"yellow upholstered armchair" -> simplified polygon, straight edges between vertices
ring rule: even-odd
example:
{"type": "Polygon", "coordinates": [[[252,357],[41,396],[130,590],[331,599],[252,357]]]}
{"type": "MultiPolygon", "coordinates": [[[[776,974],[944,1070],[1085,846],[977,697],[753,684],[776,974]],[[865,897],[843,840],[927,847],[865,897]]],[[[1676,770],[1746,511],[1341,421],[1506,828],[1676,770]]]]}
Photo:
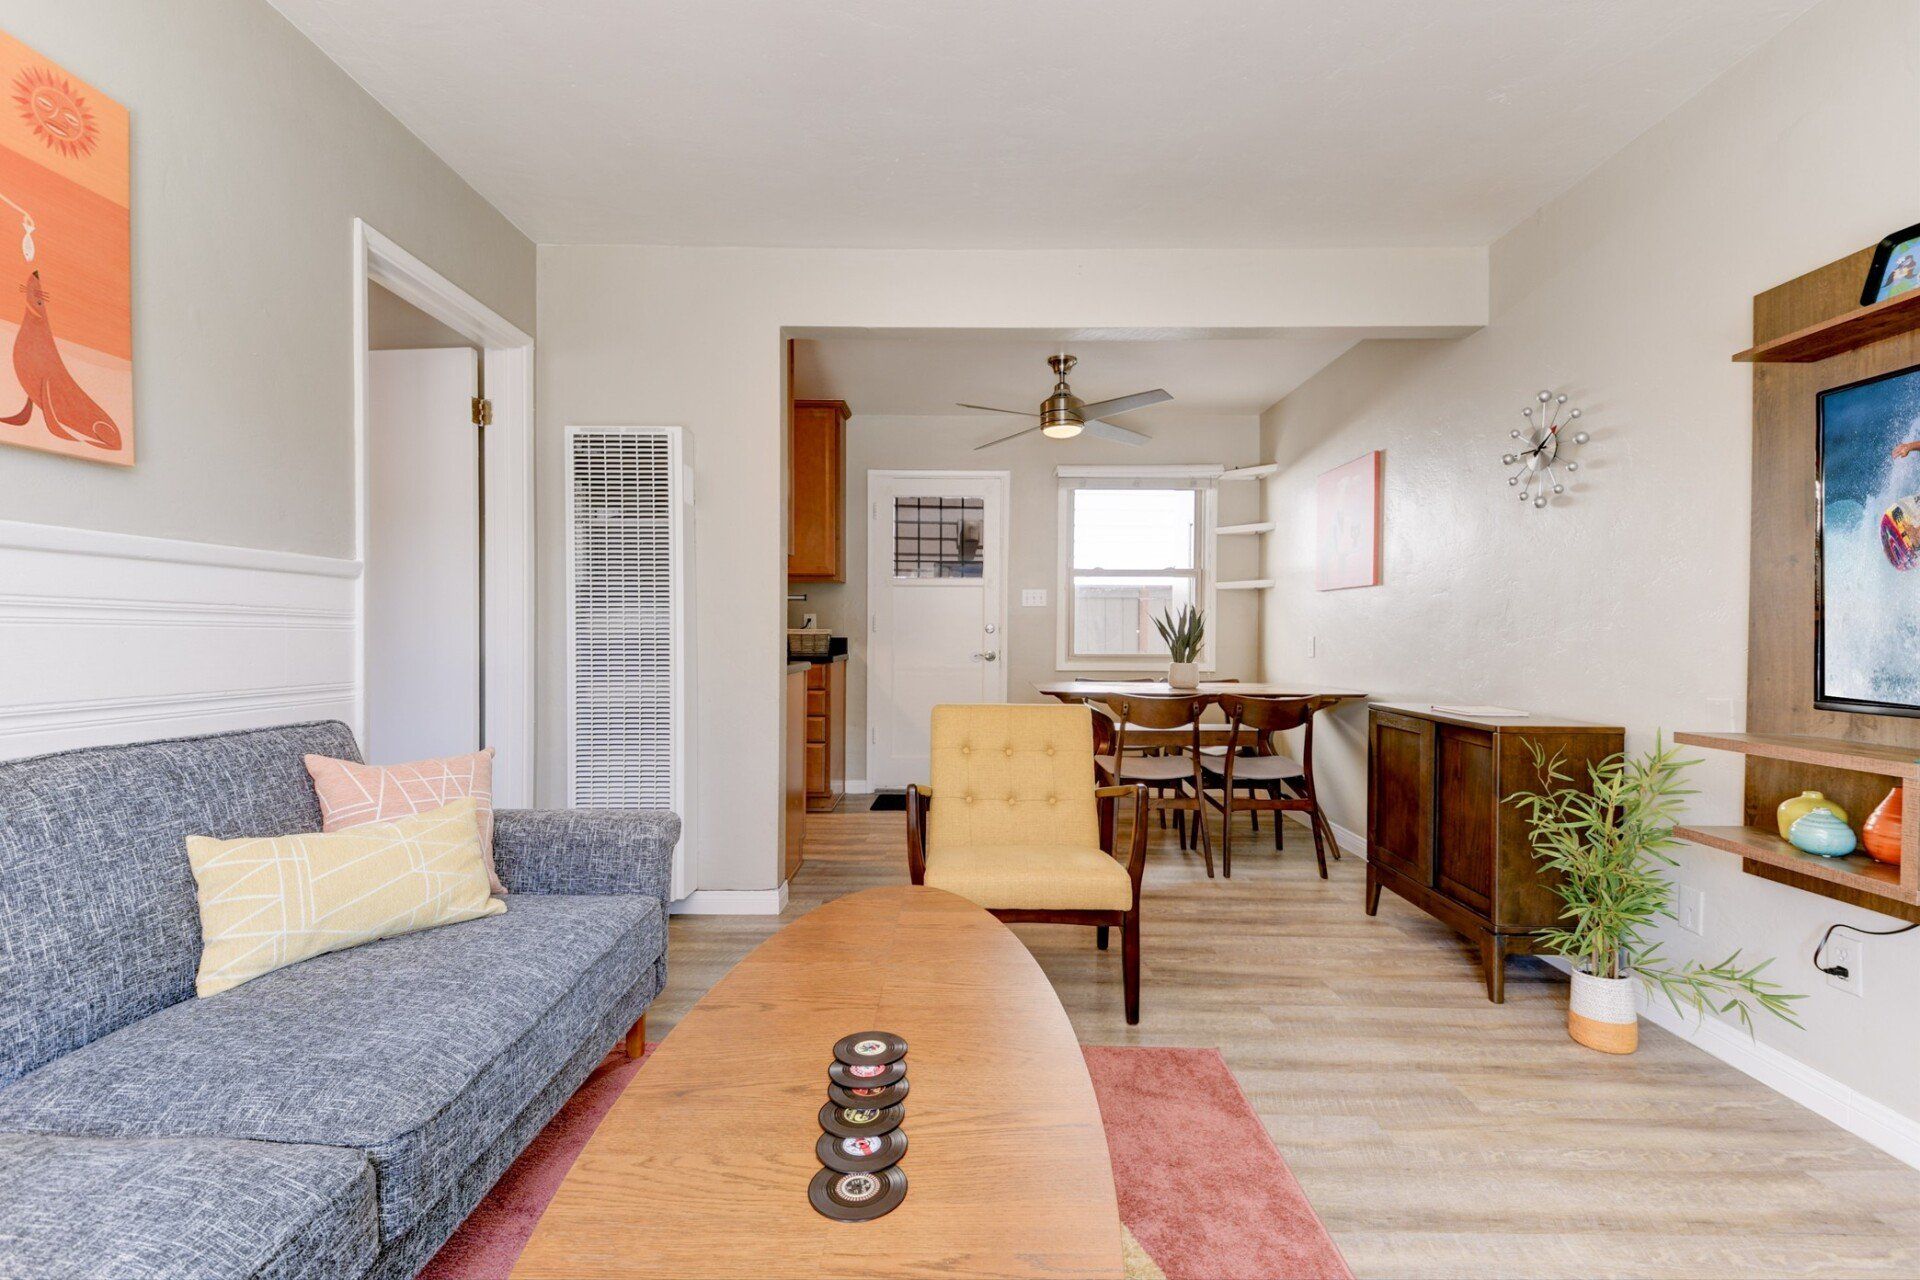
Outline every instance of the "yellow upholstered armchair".
{"type": "Polygon", "coordinates": [[[1147,839],[1147,792],[1141,785],[1096,787],[1092,711],[1083,705],[942,705],[932,709],[930,790],[910,786],[906,800],[909,867],[912,882],[944,889],[971,900],[1005,922],[1069,923],[1096,927],[1099,949],[1107,949],[1109,927],[1121,927],[1126,1018],[1130,1025],[1139,1021],[1140,893],[1147,839]],[[1129,802],[1133,815],[1130,847],[1123,863],[1115,852],[1115,802],[1129,802]]]}

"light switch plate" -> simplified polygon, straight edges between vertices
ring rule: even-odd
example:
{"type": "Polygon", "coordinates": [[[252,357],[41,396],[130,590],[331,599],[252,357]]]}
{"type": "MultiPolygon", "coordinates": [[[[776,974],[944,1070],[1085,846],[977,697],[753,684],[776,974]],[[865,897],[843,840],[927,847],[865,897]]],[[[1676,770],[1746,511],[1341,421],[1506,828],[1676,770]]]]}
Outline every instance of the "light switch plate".
{"type": "Polygon", "coordinates": [[[1705,901],[1704,890],[1678,884],[1676,888],[1678,925],[1681,929],[1704,937],[1705,913],[1705,901]]]}
{"type": "Polygon", "coordinates": [[[1046,589],[1022,589],[1021,596],[1021,603],[1023,607],[1046,607],[1048,600],[1048,593],[1046,589]]]}

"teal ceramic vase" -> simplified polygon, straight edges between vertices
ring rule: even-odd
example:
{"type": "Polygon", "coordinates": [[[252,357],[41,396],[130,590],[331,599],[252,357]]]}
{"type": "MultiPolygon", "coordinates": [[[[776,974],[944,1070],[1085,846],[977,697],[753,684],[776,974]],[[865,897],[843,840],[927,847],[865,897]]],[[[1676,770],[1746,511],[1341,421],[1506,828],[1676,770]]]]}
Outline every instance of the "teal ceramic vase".
{"type": "Polygon", "coordinates": [[[1811,810],[1794,822],[1789,831],[1789,842],[1804,852],[1826,857],[1840,857],[1853,852],[1856,847],[1856,836],[1849,826],[1825,808],[1811,810]]]}

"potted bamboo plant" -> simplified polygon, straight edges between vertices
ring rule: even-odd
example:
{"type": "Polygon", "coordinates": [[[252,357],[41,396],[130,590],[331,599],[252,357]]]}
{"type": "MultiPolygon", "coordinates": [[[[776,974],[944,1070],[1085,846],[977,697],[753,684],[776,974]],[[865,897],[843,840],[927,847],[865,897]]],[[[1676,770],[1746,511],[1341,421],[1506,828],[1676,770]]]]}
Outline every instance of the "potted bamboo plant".
{"type": "Polygon", "coordinates": [[[1153,623],[1168,648],[1170,659],[1167,681],[1173,688],[1194,689],[1198,684],[1198,661],[1204,636],[1204,614],[1190,605],[1182,608],[1177,616],[1167,609],[1153,623]]]}
{"type": "Polygon", "coordinates": [[[1716,965],[1666,963],[1645,935],[1659,917],[1673,918],[1671,884],[1664,869],[1678,865],[1665,851],[1679,844],[1673,833],[1682,797],[1696,793],[1681,786],[1683,771],[1693,765],[1657,739],[1653,749],[1639,756],[1614,755],[1588,769],[1588,788],[1573,787],[1562,756],[1532,746],[1540,788],[1509,796],[1529,821],[1532,851],[1543,866],[1555,872],[1564,926],[1542,932],[1542,947],[1571,961],[1572,988],[1567,1021],[1573,1040],[1606,1053],[1632,1053],[1638,1044],[1635,982],[1666,997],[1674,1008],[1733,1015],[1752,1035],[1755,1008],[1798,1026],[1790,1005],[1802,995],[1786,993],[1761,976],[1771,960],[1744,966],[1737,950],[1716,965]]]}

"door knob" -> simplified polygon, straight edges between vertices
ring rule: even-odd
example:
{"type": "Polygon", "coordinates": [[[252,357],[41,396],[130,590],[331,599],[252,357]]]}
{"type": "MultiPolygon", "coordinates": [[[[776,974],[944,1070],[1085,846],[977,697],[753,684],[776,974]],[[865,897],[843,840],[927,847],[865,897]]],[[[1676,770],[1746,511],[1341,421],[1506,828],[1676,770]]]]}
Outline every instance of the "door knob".
{"type": "Polygon", "coordinates": [[[971,656],[975,659],[985,662],[993,662],[997,660],[997,652],[991,651],[984,652],[976,652],[971,656]]]}

